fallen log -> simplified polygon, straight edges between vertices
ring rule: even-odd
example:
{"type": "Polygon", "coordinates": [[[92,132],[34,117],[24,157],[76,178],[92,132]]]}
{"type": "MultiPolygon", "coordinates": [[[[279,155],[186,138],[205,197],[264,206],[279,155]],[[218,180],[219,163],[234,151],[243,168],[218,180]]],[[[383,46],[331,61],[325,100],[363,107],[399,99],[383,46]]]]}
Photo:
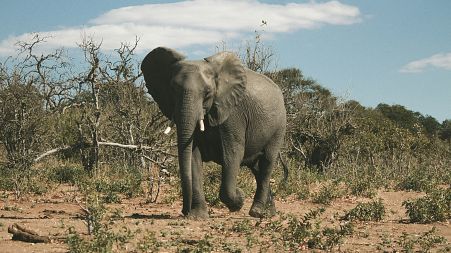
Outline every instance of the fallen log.
{"type": "Polygon", "coordinates": [[[8,227],[8,233],[13,234],[12,240],[14,240],[33,243],[49,243],[51,239],[47,236],[41,236],[36,232],[27,228],[24,227],[16,223],[8,227]]]}

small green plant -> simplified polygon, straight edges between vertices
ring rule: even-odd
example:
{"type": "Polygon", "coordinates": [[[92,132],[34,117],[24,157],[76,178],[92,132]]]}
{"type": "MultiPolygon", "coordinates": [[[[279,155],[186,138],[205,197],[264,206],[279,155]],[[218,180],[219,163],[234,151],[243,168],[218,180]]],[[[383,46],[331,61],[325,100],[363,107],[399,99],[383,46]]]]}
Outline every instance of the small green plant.
{"type": "Polygon", "coordinates": [[[250,220],[248,219],[244,219],[239,221],[238,221],[233,224],[231,229],[233,232],[242,233],[248,234],[248,233],[252,232],[253,228],[253,227],[250,220]]]}
{"type": "Polygon", "coordinates": [[[112,219],[121,220],[125,219],[123,217],[123,210],[119,208],[116,208],[112,210],[110,217],[112,219]]]}
{"type": "Polygon", "coordinates": [[[343,223],[345,224],[341,224],[339,228],[329,228],[327,227],[323,229],[321,233],[322,237],[313,248],[317,248],[321,249],[330,250],[334,247],[341,244],[343,240],[344,237],[350,235],[354,232],[354,228],[352,223],[343,223]]]}
{"type": "Polygon", "coordinates": [[[91,195],[96,194],[105,203],[120,203],[124,196],[129,198],[137,195],[143,192],[141,184],[142,182],[142,177],[140,172],[133,168],[123,169],[118,169],[114,167],[105,166],[100,168],[97,172],[90,176],[85,176],[89,173],[84,172],[84,176],[76,175],[75,183],[84,194],[91,195]]]}
{"type": "MultiPolygon", "coordinates": [[[[69,252],[73,253],[92,252],[112,252],[113,247],[120,249],[124,249],[126,243],[133,237],[133,233],[129,229],[124,227],[120,232],[114,232],[109,226],[109,220],[105,214],[107,213],[107,209],[96,191],[85,192],[86,196],[86,207],[83,208],[85,212],[85,220],[87,227],[89,236],[88,238],[84,238],[77,233],[73,227],[69,228],[68,235],[66,242],[69,248],[69,252]]],[[[94,189],[89,187],[86,189],[94,189]]]]}
{"type": "Polygon", "coordinates": [[[142,192],[141,183],[141,176],[132,172],[127,172],[122,178],[116,179],[118,178],[113,178],[101,177],[95,178],[94,183],[96,191],[103,193],[108,194],[112,192],[115,193],[119,193],[123,194],[128,197],[132,197],[137,194],[142,192]]]}
{"type": "Polygon", "coordinates": [[[212,239],[212,236],[208,234],[206,234],[202,239],[198,241],[198,243],[193,251],[194,252],[196,253],[209,252],[213,251],[214,247],[214,243],[212,239]]]}
{"type": "Polygon", "coordinates": [[[258,243],[258,239],[252,234],[250,234],[250,233],[246,235],[246,246],[247,248],[251,248],[253,246],[257,243],[258,243]]]}
{"type": "Polygon", "coordinates": [[[352,180],[348,180],[347,185],[349,189],[351,194],[357,196],[370,197],[370,198],[375,196],[376,194],[376,188],[370,177],[366,175],[366,176],[357,177],[352,180]]]}
{"type": "Polygon", "coordinates": [[[319,192],[313,195],[313,200],[312,198],[313,203],[321,204],[326,205],[330,205],[332,201],[339,197],[343,196],[343,191],[340,189],[339,184],[337,181],[333,181],[335,182],[329,183],[327,184],[322,187],[319,192]]]}
{"type": "Polygon", "coordinates": [[[51,180],[57,183],[68,183],[73,185],[74,184],[84,176],[87,174],[85,170],[83,168],[75,166],[62,166],[50,170],[50,174],[49,176],[51,180]]]}
{"type": "MultiPolygon", "coordinates": [[[[316,171],[304,169],[295,170],[289,171],[288,178],[286,182],[282,181],[277,184],[275,189],[276,191],[276,195],[284,198],[291,195],[295,195],[299,200],[304,200],[308,199],[311,195],[311,185],[319,180],[323,176],[316,171]]],[[[273,178],[282,178],[284,175],[277,175],[279,170],[277,170],[273,178]]],[[[295,166],[294,164],[290,166],[295,166]]]]}
{"type": "Polygon", "coordinates": [[[385,207],[381,199],[377,200],[374,200],[370,202],[366,203],[358,203],[356,207],[350,210],[344,215],[343,219],[346,220],[372,221],[378,221],[382,220],[385,214],[385,207]]]}
{"type": "Polygon", "coordinates": [[[68,243],[69,251],[71,253],[77,253],[90,252],[86,249],[88,249],[89,245],[75,230],[73,227],[70,227],[68,231],[69,234],[66,240],[67,245],[68,243]]]}
{"type": "Polygon", "coordinates": [[[444,244],[448,241],[442,236],[440,236],[436,234],[436,229],[434,226],[432,229],[420,235],[420,236],[416,241],[416,243],[420,245],[421,252],[430,252],[430,250],[442,244],[444,244]]]}
{"type": "MultiPolygon", "coordinates": [[[[392,237],[389,235],[385,233],[381,235],[380,236],[381,241],[378,243],[377,248],[380,252],[381,251],[387,248],[392,248],[393,242],[392,237]]],[[[386,252],[385,250],[384,252],[386,252]]]]}
{"type": "Polygon", "coordinates": [[[403,202],[403,206],[404,206],[409,217],[410,222],[424,223],[428,223],[438,221],[443,221],[447,219],[451,218],[451,188],[445,189],[438,189],[429,193],[425,196],[421,198],[414,200],[408,200],[403,202]]]}
{"type": "Polygon", "coordinates": [[[347,223],[341,224],[339,228],[330,228],[332,227],[321,228],[321,223],[318,218],[325,210],[323,207],[318,209],[312,210],[306,214],[300,219],[292,215],[287,216],[288,226],[282,226],[282,222],[271,224],[267,227],[273,232],[276,231],[281,234],[281,238],[285,245],[287,247],[291,250],[308,249],[316,249],[329,250],[342,243],[344,237],[353,233],[353,227],[352,223],[347,223]]]}
{"type": "Polygon", "coordinates": [[[381,241],[378,246],[378,250],[385,252],[404,252],[408,253],[419,252],[431,252],[432,249],[434,249],[438,252],[448,252],[449,250],[445,245],[447,244],[447,240],[443,237],[436,234],[436,229],[435,227],[425,232],[420,235],[409,234],[404,232],[399,238],[391,238],[387,235],[383,236],[381,241]]]}
{"type": "Polygon", "coordinates": [[[218,173],[220,173],[218,168],[214,165],[210,165],[205,166],[204,177],[205,197],[208,204],[213,207],[216,207],[221,205],[221,203],[218,192],[220,186],[221,180],[218,173]]]}
{"type": "Polygon", "coordinates": [[[95,234],[102,228],[103,224],[102,222],[104,218],[107,211],[105,206],[97,194],[93,194],[88,196],[87,197],[85,212],[85,219],[88,231],[88,234],[95,234]]]}
{"type": "Polygon", "coordinates": [[[191,246],[184,247],[180,248],[177,249],[177,252],[185,253],[186,252],[200,253],[207,252],[212,252],[214,249],[214,243],[211,235],[207,234],[205,234],[203,238],[199,240],[188,240],[183,243],[190,244],[191,246]]]}
{"type": "Polygon", "coordinates": [[[111,192],[107,192],[103,197],[105,203],[121,203],[121,199],[119,195],[117,195],[119,194],[113,191],[109,191],[111,192]]]}
{"type": "Polygon", "coordinates": [[[132,232],[128,229],[124,227],[121,231],[117,232],[113,232],[107,225],[103,226],[93,234],[91,238],[83,238],[76,232],[74,228],[69,228],[69,234],[66,240],[66,242],[68,245],[70,253],[86,253],[109,252],[113,252],[113,247],[120,249],[125,250],[125,244],[134,236],[132,232]]]}
{"type": "Polygon", "coordinates": [[[239,253],[243,252],[243,249],[236,245],[237,244],[224,243],[222,246],[222,250],[225,252],[235,253],[239,253]]]}
{"type": "Polygon", "coordinates": [[[5,211],[11,211],[18,212],[22,212],[22,209],[16,206],[17,205],[12,206],[8,205],[5,205],[2,209],[5,211]]]}
{"type": "Polygon", "coordinates": [[[0,190],[4,191],[5,190],[7,191],[14,190],[14,182],[13,178],[14,174],[12,170],[7,168],[4,166],[0,164],[0,190]]]}
{"type": "MultiPolygon", "coordinates": [[[[180,199],[182,195],[181,190],[181,186],[179,177],[176,177],[171,180],[168,181],[168,189],[165,189],[164,194],[162,197],[161,202],[165,204],[171,204],[180,199]]],[[[208,203],[208,194],[210,193],[205,187],[205,195],[207,201],[208,203]]],[[[206,182],[205,180],[203,184],[207,187],[206,182]]]]}
{"type": "Polygon", "coordinates": [[[146,230],[146,233],[143,238],[138,243],[138,248],[139,252],[158,252],[159,249],[162,245],[162,243],[158,241],[155,235],[155,232],[146,230]]]}
{"type": "Polygon", "coordinates": [[[189,224],[190,223],[186,220],[176,220],[168,222],[168,226],[178,226],[183,227],[189,224]]]}
{"type": "Polygon", "coordinates": [[[319,233],[319,223],[315,219],[319,217],[319,215],[323,213],[326,210],[322,208],[320,209],[312,210],[303,216],[300,220],[295,216],[288,216],[288,226],[282,235],[285,241],[291,244],[296,244],[291,246],[301,246],[307,244],[309,248],[313,248],[317,243],[316,237],[319,233]]]}
{"type": "Polygon", "coordinates": [[[310,192],[309,185],[302,184],[304,185],[299,185],[301,186],[296,189],[296,198],[300,200],[307,200],[310,196],[310,192]]]}

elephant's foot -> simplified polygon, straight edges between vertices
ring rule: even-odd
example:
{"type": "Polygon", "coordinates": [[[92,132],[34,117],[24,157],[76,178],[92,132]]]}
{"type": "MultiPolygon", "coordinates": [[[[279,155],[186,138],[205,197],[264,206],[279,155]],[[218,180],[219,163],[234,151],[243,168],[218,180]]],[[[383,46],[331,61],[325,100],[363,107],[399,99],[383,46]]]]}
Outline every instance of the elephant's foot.
{"type": "Polygon", "coordinates": [[[187,217],[190,211],[190,209],[183,208],[182,210],[182,214],[186,217],[187,217]]]}
{"type": "Polygon", "coordinates": [[[188,219],[197,220],[203,220],[209,218],[209,214],[207,208],[193,208],[195,209],[191,209],[191,211],[186,215],[185,215],[188,219]]]}
{"type": "Polygon", "coordinates": [[[230,196],[225,194],[221,192],[220,194],[220,198],[223,203],[228,207],[231,212],[235,212],[240,210],[242,207],[244,203],[244,193],[240,188],[236,188],[235,196],[230,196]]]}
{"type": "Polygon", "coordinates": [[[269,203],[265,204],[259,203],[261,202],[255,202],[255,200],[249,212],[249,215],[256,218],[272,217],[273,216],[276,214],[276,210],[275,205],[273,201],[269,201],[269,203]]]}

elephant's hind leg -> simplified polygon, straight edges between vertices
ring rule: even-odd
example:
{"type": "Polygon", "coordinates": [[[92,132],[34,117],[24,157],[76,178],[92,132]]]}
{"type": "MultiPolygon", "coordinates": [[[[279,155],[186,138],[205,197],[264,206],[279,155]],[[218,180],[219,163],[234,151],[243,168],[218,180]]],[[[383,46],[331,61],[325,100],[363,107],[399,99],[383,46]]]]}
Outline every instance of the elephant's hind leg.
{"type": "Polygon", "coordinates": [[[272,171],[277,160],[279,152],[283,142],[284,134],[284,129],[279,130],[281,131],[276,132],[270,142],[265,148],[262,156],[260,157],[256,166],[259,166],[252,169],[256,179],[257,187],[253,203],[249,212],[251,216],[260,218],[267,216],[271,216],[275,214],[276,210],[270,186],[270,182],[272,171]]]}
{"type": "Polygon", "coordinates": [[[252,206],[249,212],[251,216],[259,218],[269,216],[273,216],[276,211],[270,186],[270,181],[272,169],[274,165],[274,159],[269,160],[264,156],[258,161],[258,169],[256,168],[252,169],[256,179],[257,187],[252,206]]]}

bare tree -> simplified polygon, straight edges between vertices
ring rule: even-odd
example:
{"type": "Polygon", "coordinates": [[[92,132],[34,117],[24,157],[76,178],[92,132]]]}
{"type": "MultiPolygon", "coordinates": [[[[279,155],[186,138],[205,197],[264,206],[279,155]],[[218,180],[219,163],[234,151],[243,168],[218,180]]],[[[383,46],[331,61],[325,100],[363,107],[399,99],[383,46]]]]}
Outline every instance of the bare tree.
{"type": "MultiPolygon", "coordinates": [[[[173,135],[164,135],[163,131],[168,123],[158,109],[155,103],[147,93],[139,68],[139,63],[134,54],[138,41],[132,44],[123,44],[108,57],[102,53],[101,44],[86,38],[80,45],[85,65],[73,69],[62,49],[47,54],[37,53],[40,45],[47,39],[36,35],[31,42],[19,42],[20,50],[16,58],[10,57],[4,63],[0,63],[0,144],[5,151],[8,166],[18,171],[27,171],[34,163],[41,162],[49,156],[62,154],[66,157],[80,158],[85,169],[92,171],[102,163],[139,167],[152,174],[150,170],[157,168],[156,181],[153,176],[150,181],[159,183],[159,169],[171,166],[174,160],[173,150],[175,143],[173,135]],[[78,73],[72,70],[77,69],[78,73]]],[[[152,199],[156,199],[155,193],[152,199]]]]}
{"type": "Polygon", "coordinates": [[[46,138],[49,131],[47,124],[51,110],[57,107],[66,97],[71,86],[65,81],[67,69],[61,50],[46,54],[36,54],[36,47],[45,42],[45,38],[35,35],[30,43],[19,42],[18,58],[9,57],[5,62],[0,64],[0,138],[6,153],[6,164],[13,172],[15,179],[16,196],[19,196],[27,181],[29,170],[34,161],[34,157],[45,148],[47,140],[46,138]]]}
{"type": "Polygon", "coordinates": [[[20,75],[25,79],[33,83],[33,86],[37,88],[39,92],[42,96],[45,102],[45,110],[54,110],[60,106],[65,101],[69,100],[72,96],[72,91],[74,87],[74,81],[72,77],[72,73],[69,62],[70,60],[63,49],[57,49],[52,52],[46,53],[39,53],[39,46],[45,44],[47,37],[43,37],[38,34],[35,34],[30,42],[19,41],[17,44],[19,47],[19,51],[18,55],[23,57],[21,61],[17,66],[21,71],[20,75]]]}
{"type": "MultiPolygon", "coordinates": [[[[248,68],[254,71],[261,73],[269,74],[270,71],[275,69],[275,56],[274,51],[271,47],[266,45],[263,41],[264,30],[262,29],[261,31],[255,30],[253,40],[246,41],[246,43],[240,54],[242,60],[248,68]]],[[[265,27],[268,23],[262,19],[261,28],[265,27]]]]}

